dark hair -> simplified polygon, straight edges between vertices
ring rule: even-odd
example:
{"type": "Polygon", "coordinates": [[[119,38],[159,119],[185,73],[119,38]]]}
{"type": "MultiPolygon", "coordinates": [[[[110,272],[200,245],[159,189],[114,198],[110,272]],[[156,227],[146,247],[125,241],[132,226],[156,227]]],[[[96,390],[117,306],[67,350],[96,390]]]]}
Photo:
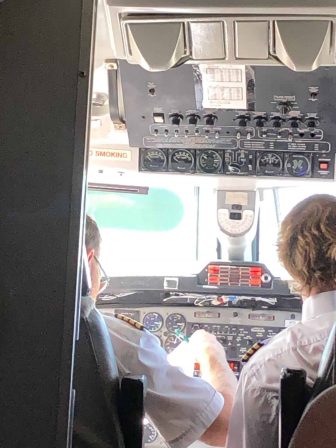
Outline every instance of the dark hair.
{"type": "Polygon", "coordinates": [[[298,284],[299,290],[309,296],[313,288],[317,288],[321,292],[336,288],[336,197],[329,195],[321,194],[310,197],[297,204],[284,219],[281,225],[278,244],[279,259],[290,274],[298,284]]]}
{"type": "Polygon", "coordinates": [[[102,241],[99,229],[97,224],[95,220],[88,215],[86,217],[86,226],[85,241],[86,249],[88,250],[93,249],[98,252],[99,252],[100,248],[101,241],[102,241]]]}

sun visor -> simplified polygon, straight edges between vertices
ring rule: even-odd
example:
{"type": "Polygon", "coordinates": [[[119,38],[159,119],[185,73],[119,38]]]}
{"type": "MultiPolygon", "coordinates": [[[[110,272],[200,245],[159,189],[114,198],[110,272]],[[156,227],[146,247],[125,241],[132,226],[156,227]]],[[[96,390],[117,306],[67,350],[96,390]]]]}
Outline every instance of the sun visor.
{"type": "Polygon", "coordinates": [[[149,23],[146,22],[142,23],[128,23],[126,27],[128,44],[129,62],[135,63],[149,71],[163,71],[173,67],[184,61],[188,56],[188,52],[186,46],[185,31],[185,27],[184,23],[175,22],[175,23],[163,22],[149,23]]]}
{"type": "Polygon", "coordinates": [[[279,20],[275,22],[274,36],[275,38],[275,49],[276,55],[283,64],[295,71],[310,71],[314,70],[320,66],[333,64],[334,60],[334,56],[332,52],[331,43],[331,21],[317,21],[311,20],[309,21],[279,20]]]}

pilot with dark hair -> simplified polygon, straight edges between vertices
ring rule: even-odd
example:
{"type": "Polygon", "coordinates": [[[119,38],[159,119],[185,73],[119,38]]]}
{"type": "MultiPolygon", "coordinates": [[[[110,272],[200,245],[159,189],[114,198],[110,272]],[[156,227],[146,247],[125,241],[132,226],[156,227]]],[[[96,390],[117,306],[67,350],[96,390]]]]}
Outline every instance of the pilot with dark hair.
{"type": "MultiPolygon", "coordinates": [[[[236,379],[226,360],[225,352],[214,336],[202,330],[197,332],[191,337],[188,345],[195,355],[201,367],[202,378],[194,378],[183,373],[181,369],[173,366],[168,362],[166,353],[160,344],[158,338],[149,332],[139,323],[126,322],[115,317],[103,315],[109,330],[118,365],[119,371],[122,376],[128,374],[144,374],[147,378],[148,386],[145,401],[145,410],[164,438],[171,447],[178,448],[186,448],[195,441],[200,440],[212,446],[224,447],[226,443],[228,426],[236,387],[236,379]]],[[[101,240],[99,229],[95,221],[87,216],[86,225],[86,246],[91,275],[92,285],[91,295],[94,300],[105,285],[100,282],[103,276],[99,260],[101,240]]]]}
{"type": "Polygon", "coordinates": [[[302,321],[282,331],[253,355],[242,371],[240,378],[230,423],[227,448],[278,448],[278,411],[280,376],[282,368],[305,369],[308,383],[311,387],[315,381],[322,353],[329,334],[336,319],[336,197],[328,195],[314,195],[304,200],[295,206],[282,222],[279,236],[278,249],[280,261],[297,284],[303,301],[302,321]]]}

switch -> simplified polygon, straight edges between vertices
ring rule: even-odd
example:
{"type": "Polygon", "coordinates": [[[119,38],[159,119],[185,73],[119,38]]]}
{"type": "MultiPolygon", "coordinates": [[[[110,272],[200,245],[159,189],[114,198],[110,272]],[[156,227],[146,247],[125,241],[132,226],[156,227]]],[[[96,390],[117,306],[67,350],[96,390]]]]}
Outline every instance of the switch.
{"type": "Polygon", "coordinates": [[[153,113],[153,119],[154,123],[162,124],[165,123],[165,117],[164,113],[153,113]]]}
{"type": "Polygon", "coordinates": [[[320,161],[319,164],[319,170],[322,171],[328,171],[329,169],[329,162],[325,161],[320,161]]]}

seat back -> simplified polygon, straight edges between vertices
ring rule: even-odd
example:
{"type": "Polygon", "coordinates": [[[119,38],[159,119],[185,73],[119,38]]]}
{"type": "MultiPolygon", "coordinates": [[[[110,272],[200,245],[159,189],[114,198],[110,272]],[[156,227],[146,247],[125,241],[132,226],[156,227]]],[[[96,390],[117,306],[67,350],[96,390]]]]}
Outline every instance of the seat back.
{"type": "Polygon", "coordinates": [[[308,400],[308,392],[306,384],[306,372],[303,370],[283,369],[281,373],[280,383],[279,406],[279,448],[287,448],[293,434],[301,417],[308,400]]]}
{"type": "Polygon", "coordinates": [[[324,448],[328,448],[332,446],[336,447],[336,429],[335,425],[336,409],[336,324],[334,324],[329,336],[321,358],[316,380],[312,389],[309,389],[305,381],[306,374],[304,370],[295,370],[285,369],[282,373],[280,384],[279,425],[279,448],[306,448],[320,446],[324,448]]]}
{"type": "Polygon", "coordinates": [[[321,359],[317,376],[310,399],[312,400],[317,396],[323,391],[332,386],[336,384],[336,325],[335,323],[330,333],[324,350],[321,359]]]}
{"type": "Polygon", "coordinates": [[[336,448],[336,386],[333,386],[325,390],[311,401],[306,408],[289,445],[289,448],[314,448],[318,447],[329,448],[336,448]]]}
{"type": "Polygon", "coordinates": [[[76,392],[73,439],[73,448],[124,448],[124,444],[118,412],[120,391],[118,370],[109,334],[102,316],[95,307],[93,300],[89,297],[83,297],[81,304],[80,335],[76,350],[74,382],[76,392]]]}

